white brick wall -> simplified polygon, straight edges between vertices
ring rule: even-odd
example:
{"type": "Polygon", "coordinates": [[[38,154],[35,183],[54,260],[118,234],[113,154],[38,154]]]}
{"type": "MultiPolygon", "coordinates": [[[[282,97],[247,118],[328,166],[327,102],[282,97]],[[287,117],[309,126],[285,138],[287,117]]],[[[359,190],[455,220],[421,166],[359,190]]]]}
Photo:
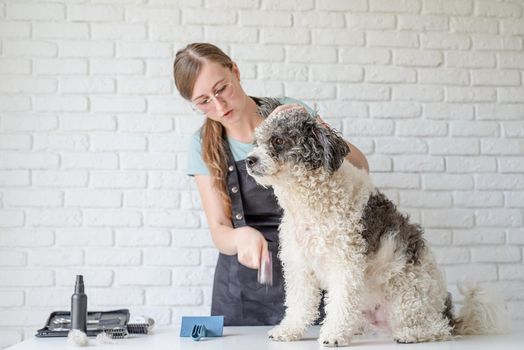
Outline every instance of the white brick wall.
{"type": "Polygon", "coordinates": [[[468,277],[500,288],[516,321],[524,324],[524,28],[524,0],[331,0],[169,1],[165,0],[121,1],[0,0],[0,321],[0,349],[32,336],[51,310],[67,309],[75,274],[84,273],[91,310],[129,307],[133,313],[151,314],[160,325],[178,324],[181,315],[208,313],[213,270],[216,257],[194,183],[184,175],[187,139],[201,123],[177,94],[172,81],[172,61],[177,50],[192,41],[211,41],[221,46],[241,66],[243,87],[252,95],[286,95],[317,104],[322,116],[367,154],[375,183],[427,230],[427,236],[455,294],[456,283],[468,277]]]}

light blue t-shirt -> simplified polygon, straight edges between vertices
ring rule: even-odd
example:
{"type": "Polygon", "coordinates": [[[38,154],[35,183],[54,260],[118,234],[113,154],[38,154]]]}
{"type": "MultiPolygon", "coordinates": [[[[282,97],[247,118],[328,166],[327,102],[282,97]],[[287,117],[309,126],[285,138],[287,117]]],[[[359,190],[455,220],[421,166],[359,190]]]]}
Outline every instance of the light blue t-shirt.
{"type": "MultiPolygon", "coordinates": [[[[209,171],[202,157],[202,151],[200,130],[198,130],[191,136],[188,152],[187,174],[191,176],[198,175],[209,175],[209,171]]],[[[244,143],[231,138],[227,137],[228,142],[235,161],[243,160],[253,150],[253,143],[244,143]]],[[[299,104],[305,107],[312,116],[316,114],[314,110],[303,102],[299,100],[287,97],[283,97],[281,98],[277,98],[281,104],[299,104]]]]}

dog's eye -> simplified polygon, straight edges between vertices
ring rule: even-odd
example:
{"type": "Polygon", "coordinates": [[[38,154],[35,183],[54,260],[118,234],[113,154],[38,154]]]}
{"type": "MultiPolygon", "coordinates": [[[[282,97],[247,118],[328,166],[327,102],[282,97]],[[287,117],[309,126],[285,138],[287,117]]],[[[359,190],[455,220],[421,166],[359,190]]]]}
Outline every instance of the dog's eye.
{"type": "Polygon", "coordinates": [[[283,145],[284,144],[284,140],[281,138],[274,138],[273,140],[273,144],[279,146],[283,145]]]}

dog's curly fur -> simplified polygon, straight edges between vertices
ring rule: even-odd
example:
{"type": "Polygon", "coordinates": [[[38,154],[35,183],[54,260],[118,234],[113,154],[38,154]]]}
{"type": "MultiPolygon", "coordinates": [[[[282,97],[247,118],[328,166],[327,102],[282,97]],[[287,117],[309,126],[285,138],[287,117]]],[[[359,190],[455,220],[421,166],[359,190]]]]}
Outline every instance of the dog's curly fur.
{"type": "Polygon", "coordinates": [[[451,300],[443,277],[423,236],[420,226],[410,223],[408,217],[400,214],[393,203],[375,189],[367,173],[343,159],[350,150],[342,138],[332,129],[319,123],[304,108],[294,108],[272,114],[256,129],[254,149],[246,159],[248,171],[261,185],[272,186],[284,213],[280,229],[280,256],[283,264],[286,292],[286,315],[280,324],[269,332],[271,339],[287,341],[300,339],[318,316],[318,308],[322,289],[327,291],[325,315],[318,342],[327,346],[343,346],[349,344],[351,337],[362,328],[365,316],[375,325],[387,325],[396,341],[403,343],[443,340],[456,333],[484,333],[500,330],[499,325],[489,321],[497,317],[486,317],[486,313],[498,314],[499,309],[486,307],[490,304],[473,296],[466,298],[464,309],[471,309],[482,314],[481,321],[474,324],[472,318],[465,315],[453,318],[451,300]]]}

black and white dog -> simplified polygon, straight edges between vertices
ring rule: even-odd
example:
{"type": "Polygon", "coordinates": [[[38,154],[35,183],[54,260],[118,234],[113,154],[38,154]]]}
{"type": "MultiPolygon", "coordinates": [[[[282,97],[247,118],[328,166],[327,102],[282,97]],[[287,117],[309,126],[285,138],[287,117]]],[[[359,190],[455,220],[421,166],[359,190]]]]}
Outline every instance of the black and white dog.
{"type": "Polygon", "coordinates": [[[269,335],[273,340],[288,341],[300,339],[317,317],[322,290],[327,291],[324,322],[321,328],[319,342],[326,346],[343,346],[349,344],[352,336],[360,330],[366,318],[373,324],[386,322],[396,342],[405,343],[444,340],[455,334],[476,334],[499,332],[504,328],[502,308],[485,298],[482,290],[475,288],[466,293],[464,306],[458,316],[453,315],[451,301],[444,278],[424,238],[422,229],[398,211],[393,203],[374,187],[368,174],[352,165],[345,157],[350,150],[344,140],[332,129],[319,123],[304,108],[292,108],[271,114],[255,131],[255,147],[246,160],[249,173],[261,185],[272,186],[284,213],[280,229],[280,256],[283,266],[286,289],[286,314],[280,325],[270,330],[269,335]]]}

